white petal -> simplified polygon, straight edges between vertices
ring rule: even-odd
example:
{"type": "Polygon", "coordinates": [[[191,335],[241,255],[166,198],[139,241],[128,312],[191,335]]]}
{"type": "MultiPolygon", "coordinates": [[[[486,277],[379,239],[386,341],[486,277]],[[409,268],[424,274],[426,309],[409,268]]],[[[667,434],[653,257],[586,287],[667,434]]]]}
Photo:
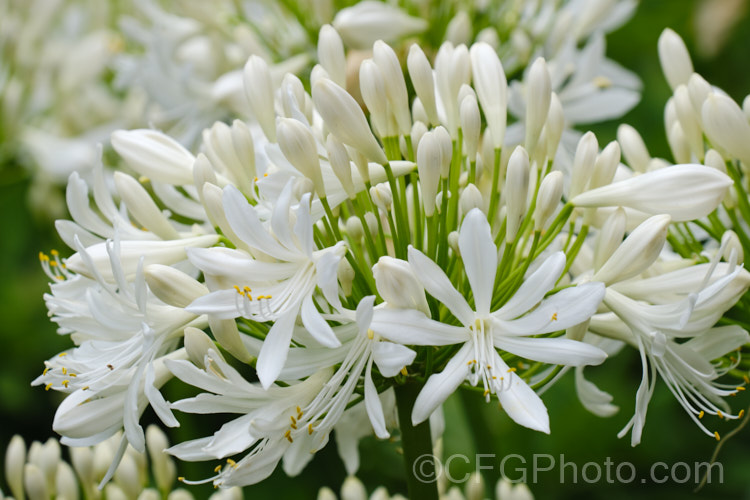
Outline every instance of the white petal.
{"type": "Polygon", "coordinates": [[[296,314],[287,313],[278,318],[269,332],[264,342],[258,357],[256,368],[258,377],[264,389],[267,389],[277,378],[286,361],[293,330],[294,323],[296,319],[296,314]]]}
{"type": "Polygon", "coordinates": [[[370,361],[367,365],[365,373],[364,384],[364,400],[368,416],[373,427],[374,432],[378,438],[383,439],[390,437],[385,425],[385,420],[382,405],[376,388],[372,380],[371,372],[372,362],[370,361]]]}
{"type": "Polygon", "coordinates": [[[469,338],[465,328],[448,325],[429,319],[422,312],[414,310],[380,309],[375,312],[373,320],[370,326],[375,332],[392,341],[406,345],[430,345],[437,346],[454,344],[464,342],[469,338]]]}
{"type": "Polygon", "coordinates": [[[474,208],[465,217],[460,230],[458,243],[465,269],[473,293],[477,313],[481,316],[486,316],[489,312],[492,299],[495,278],[497,267],[497,249],[493,240],[490,227],[485,216],[481,210],[474,208]]]}
{"type": "Polygon", "coordinates": [[[303,300],[300,312],[303,325],[314,338],[324,346],[331,348],[339,347],[341,343],[335,335],[331,327],[317,309],[313,301],[312,296],[308,295],[303,300]]]}
{"type": "Polygon", "coordinates": [[[495,347],[507,351],[527,359],[560,365],[576,366],[585,365],[597,365],[603,362],[607,357],[606,353],[597,347],[581,342],[563,338],[535,338],[513,337],[502,337],[495,340],[495,347]]]}
{"type": "Polygon", "coordinates": [[[411,364],[415,360],[416,352],[402,345],[384,341],[373,344],[372,348],[373,358],[381,374],[385,377],[393,377],[397,375],[401,369],[411,364]]]}
{"type": "Polygon", "coordinates": [[[583,367],[580,367],[575,370],[575,384],[578,397],[584,407],[590,412],[600,417],[609,417],[620,411],[618,406],[611,404],[613,396],[603,391],[591,382],[585,379],[583,375],[583,367]]]}
{"type": "Polygon", "coordinates": [[[547,258],[523,283],[509,301],[496,311],[492,315],[498,319],[512,319],[517,317],[526,312],[542,300],[547,293],[552,289],[559,278],[564,268],[566,261],[564,252],[556,252],[547,258]]]}
{"type": "Polygon", "coordinates": [[[466,342],[462,347],[453,357],[442,372],[431,375],[417,397],[412,412],[412,424],[416,425],[424,421],[456,390],[469,374],[469,367],[468,363],[473,353],[473,346],[471,342],[466,342]]]}
{"type": "MultiPolygon", "coordinates": [[[[498,398],[505,412],[517,423],[531,429],[537,430],[549,434],[549,419],[546,407],[537,394],[515,373],[511,371],[509,385],[504,384],[503,390],[497,392],[498,398]]],[[[497,354],[495,360],[495,365],[501,367],[501,371],[506,371],[507,366],[497,354]]]]}

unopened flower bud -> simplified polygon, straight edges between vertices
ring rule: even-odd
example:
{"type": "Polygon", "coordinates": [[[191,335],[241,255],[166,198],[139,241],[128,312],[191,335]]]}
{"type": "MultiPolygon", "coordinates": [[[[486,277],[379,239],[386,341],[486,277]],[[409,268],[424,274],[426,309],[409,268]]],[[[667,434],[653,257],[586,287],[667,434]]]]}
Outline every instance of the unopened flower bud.
{"type": "Polygon", "coordinates": [[[114,180],[117,191],[135,220],[141,225],[162,239],[167,240],[175,239],[179,238],[179,234],[170,221],[162,212],[145,189],[141,185],[139,182],[132,177],[122,172],[116,171],[114,174],[114,180]]]}
{"type": "Polygon", "coordinates": [[[123,491],[121,487],[114,483],[109,482],[105,486],[104,491],[104,495],[107,500],[129,500],[128,495],[123,491]]]}
{"type": "Polygon", "coordinates": [[[636,227],[611,255],[610,257],[594,275],[592,280],[602,282],[608,285],[631,278],[640,274],[648,268],[659,256],[666,241],[668,227],[671,221],[670,216],[662,214],[651,217],[636,227]]]}
{"type": "Polygon", "coordinates": [[[397,55],[391,47],[381,40],[377,40],[373,46],[373,58],[383,76],[388,100],[391,106],[391,111],[395,117],[398,128],[399,135],[405,135],[409,134],[411,127],[411,117],[409,111],[409,106],[408,95],[403,73],[397,55]]]}
{"type": "Polygon", "coordinates": [[[360,89],[363,100],[369,111],[375,129],[381,138],[389,137],[397,135],[395,129],[389,126],[391,119],[389,112],[390,107],[388,101],[385,82],[381,71],[377,64],[371,59],[365,59],[360,66],[359,75],[360,89]]]}
{"type": "Polygon", "coordinates": [[[349,236],[356,242],[360,242],[364,236],[364,229],[361,221],[357,216],[352,216],[347,219],[346,224],[346,231],[349,236]]]}
{"type": "Polygon", "coordinates": [[[345,295],[349,296],[352,292],[352,287],[355,276],[354,270],[351,264],[345,259],[341,259],[338,264],[337,275],[339,282],[345,295]]]}
{"type": "Polygon", "coordinates": [[[266,136],[270,142],[276,142],[276,116],[274,108],[274,90],[268,65],[260,56],[252,55],[248,60],[244,68],[243,77],[245,93],[251,109],[266,136]]]}
{"type": "Polygon", "coordinates": [[[618,127],[617,134],[617,139],[620,145],[624,157],[630,167],[637,172],[646,172],[648,167],[651,157],[641,136],[632,126],[626,124],[622,124],[618,127]]]}
{"type": "Polygon", "coordinates": [[[443,151],[439,143],[439,139],[433,130],[424,134],[419,143],[417,150],[417,162],[424,212],[426,216],[433,216],[435,209],[435,197],[437,193],[440,179],[440,171],[443,161],[442,157],[443,151]]]}
{"type": "Polygon", "coordinates": [[[416,93],[424,109],[430,124],[435,125],[439,123],[438,118],[435,95],[435,87],[434,76],[430,64],[421,48],[417,44],[413,44],[410,48],[407,60],[407,65],[410,77],[416,93]]]}
{"type": "Polygon", "coordinates": [[[526,88],[526,99],[525,138],[524,145],[527,151],[534,151],[542,128],[547,120],[551,97],[551,83],[550,76],[545,60],[540,57],[535,60],[530,69],[527,77],[526,88]]]}
{"type": "Polygon", "coordinates": [[[490,45],[481,42],[475,44],[471,47],[470,54],[474,85],[479,102],[483,110],[491,136],[491,142],[495,150],[502,147],[506,129],[507,111],[507,82],[503,67],[496,52],[490,45]]]}
{"type": "Polygon", "coordinates": [[[371,131],[360,106],[349,93],[329,79],[321,79],[313,85],[312,97],[316,107],[329,131],[335,135],[340,141],[360,151],[370,159],[378,163],[383,164],[387,162],[386,156],[371,131]]]}
{"type": "Polygon", "coordinates": [[[329,134],[326,143],[327,157],[334,173],[351,200],[356,196],[356,192],[352,177],[352,168],[349,156],[345,147],[335,136],[329,134]]]}
{"type": "Polygon", "coordinates": [[[742,265],[744,258],[744,252],[743,247],[736,233],[732,230],[728,230],[722,235],[721,246],[723,250],[722,256],[725,261],[730,262],[734,261],[737,264],[742,265]]]}
{"type": "MultiPolygon", "coordinates": [[[[689,148],[698,160],[702,160],[704,152],[703,138],[699,116],[700,112],[696,112],[692,105],[688,88],[684,85],[680,85],[675,89],[674,98],[675,111],[679,120],[684,137],[684,141],[689,148]]],[[[688,160],[683,160],[675,158],[679,163],[688,162],[690,156],[688,153],[688,160]]],[[[684,149],[684,146],[675,145],[680,149],[684,149]]]]}
{"type": "Polygon", "coordinates": [[[306,177],[312,181],[317,195],[322,199],[326,197],[325,187],[323,182],[316,142],[311,130],[304,124],[297,120],[288,118],[278,117],[277,122],[277,132],[278,142],[282,152],[292,165],[306,177]]]}
{"type": "Polygon", "coordinates": [[[466,214],[475,207],[483,211],[485,210],[481,192],[479,190],[474,184],[468,184],[463,190],[459,199],[459,205],[462,214],[466,214]]]}
{"type": "Polygon", "coordinates": [[[167,438],[163,431],[157,426],[152,424],[146,430],[146,443],[153,473],[157,488],[163,493],[168,493],[171,489],[176,477],[176,469],[174,461],[165,451],[170,445],[167,438]]]}
{"type": "Polygon", "coordinates": [[[308,194],[313,195],[315,187],[313,183],[309,178],[305,177],[299,177],[293,180],[293,193],[296,199],[301,200],[304,195],[308,194]]]}
{"type": "Polygon", "coordinates": [[[370,196],[374,204],[380,209],[384,211],[390,211],[393,200],[393,196],[390,187],[387,183],[380,183],[370,188],[370,196]]]}
{"type": "Polygon", "coordinates": [[[710,149],[706,151],[704,160],[704,164],[721,172],[725,174],[727,173],[726,165],[724,159],[715,149],[710,149]]]}
{"type": "Polygon", "coordinates": [[[395,41],[405,36],[422,32],[427,28],[427,21],[423,19],[412,17],[396,6],[377,1],[368,0],[340,10],[336,15],[332,23],[348,47],[365,50],[370,49],[376,40],[395,41]]]}
{"type": "Polygon", "coordinates": [[[111,138],[112,147],[126,162],[133,169],[140,175],[156,181],[176,185],[188,185],[193,183],[192,169],[195,158],[191,153],[176,141],[165,134],[158,131],[145,129],[137,130],[119,130],[112,133],[111,138]]]}
{"type": "Polygon", "coordinates": [[[595,243],[594,254],[594,271],[597,272],[612,255],[617,248],[622,244],[626,229],[627,219],[625,211],[622,207],[618,207],[608,218],[602,226],[601,230],[597,236],[595,243]]]}
{"type": "Polygon", "coordinates": [[[26,445],[23,438],[19,435],[14,435],[10,441],[6,450],[5,459],[5,477],[11,493],[16,499],[24,498],[24,465],[26,462],[26,445]]]}
{"type": "Polygon", "coordinates": [[[526,204],[528,192],[529,174],[529,159],[528,154],[523,147],[517,146],[512,153],[508,163],[506,178],[505,193],[505,203],[507,208],[506,243],[512,243],[516,236],[526,212],[526,204]]]}
{"type": "Polygon", "coordinates": [[[712,93],[708,96],[703,105],[702,112],[703,127],[708,138],[713,144],[724,150],[731,156],[750,164],[750,125],[744,113],[737,103],[727,96],[716,93],[712,93]]]}
{"type": "Polygon", "coordinates": [[[689,163],[691,158],[691,150],[680,122],[678,121],[673,123],[667,131],[667,139],[674,159],[676,163],[689,163]]]}
{"type": "Polygon", "coordinates": [[[74,471],[68,463],[64,461],[60,461],[56,469],[55,484],[56,498],[63,499],[76,499],[80,497],[78,483],[74,471]]]}
{"type": "Polygon", "coordinates": [[[126,453],[122,459],[115,473],[114,478],[115,482],[122,490],[128,498],[136,498],[142,488],[137,464],[133,457],[126,453]]]}
{"type": "Polygon", "coordinates": [[[658,53],[662,69],[669,85],[672,89],[676,89],[680,84],[687,84],[690,77],[694,73],[692,62],[690,56],[682,38],[678,35],[672,29],[666,28],[659,37],[658,44],[658,53]]]}
{"type": "Polygon", "coordinates": [[[542,230],[551,216],[552,216],[560,203],[563,190],[563,174],[559,171],[554,171],[545,176],[539,187],[536,204],[534,212],[534,230],[538,232],[542,230]]]}
{"type": "Polygon", "coordinates": [[[616,141],[611,141],[602,151],[598,156],[594,167],[594,171],[588,185],[588,189],[592,189],[606,185],[612,182],[618,166],[620,162],[621,153],[620,144],[616,141]]]}
{"type": "Polygon", "coordinates": [[[377,235],[379,231],[378,220],[377,215],[371,212],[366,212],[364,216],[367,227],[369,234],[373,235],[377,235]]]}
{"type": "MultiPolygon", "coordinates": [[[[184,331],[184,344],[187,352],[188,358],[193,364],[201,368],[205,368],[204,363],[205,357],[209,349],[213,349],[220,358],[221,356],[214,343],[208,335],[202,330],[192,327],[187,327],[184,331]]],[[[148,432],[146,436],[148,446],[148,432]]]]}
{"type": "Polygon", "coordinates": [[[473,34],[471,20],[468,14],[463,10],[461,10],[450,20],[446,28],[444,39],[456,45],[463,44],[469,44],[473,34]]]}
{"type": "Polygon", "coordinates": [[[448,235],[447,239],[449,247],[453,251],[456,256],[460,257],[461,255],[460,247],[459,242],[459,231],[451,231],[448,235]]]}
{"type": "Polygon", "coordinates": [[[182,308],[186,307],[196,299],[209,293],[209,290],[202,284],[183,272],[173,267],[159,264],[153,264],[145,267],[144,274],[145,278],[150,290],[163,302],[172,306],[182,308]]]}
{"type": "Polygon", "coordinates": [[[598,143],[595,136],[591,131],[583,135],[578,144],[573,162],[571,178],[569,190],[569,197],[572,198],[584,191],[593,173],[598,151],[598,143]]]}
{"type": "Polygon", "coordinates": [[[458,129],[458,93],[462,84],[468,84],[471,79],[471,68],[468,50],[463,44],[455,47],[449,42],[444,42],[441,46],[435,59],[435,68],[437,88],[445,111],[445,124],[451,137],[455,137],[458,129]]]}
{"type": "Polygon", "coordinates": [[[159,491],[153,488],[145,488],[140,494],[136,500],[161,500],[162,497],[159,491]]]}
{"type": "Polygon", "coordinates": [[[413,150],[417,151],[419,143],[421,139],[427,131],[427,127],[424,122],[420,121],[415,121],[412,126],[412,128],[410,136],[413,150]]]}
{"type": "Polygon", "coordinates": [[[471,474],[466,484],[466,500],[484,500],[485,496],[485,486],[484,481],[480,473],[476,472],[471,474]]]}
{"type": "Polygon", "coordinates": [[[25,489],[25,492],[29,500],[48,500],[50,497],[50,492],[47,486],[47,482],[41,469],[36,465],[32,463],[23,464],[19,464],[23,467],[23,481],[25,489]]]}
{"type": "Polygon", "coordinates": [[[563,108],[559,98],[555,92],[551,92],[550,104],[546,122],[543,130],[546,135],[546,155],[550,160],[555,157],[565,126],[565,118],[563,108]]]}
{"type": "Polygon", "coordinates": [[[464,98],[461,102],[460,109],[460,122],[463,134],[466,154],[467,158],[472,162],[476,161],[479,139],[481,128],[481,118],[477,102],[476,97],[469,95],[464,98]]]}
{"type": "Polygon", "coordinates": [[[701,114],[704,101],[712,91],[712,87],[703,77],[696,73],[693,73],[690,77],[687,85],[688,91],[692,106],[697,116],[698,120],[702,120],[701,114]]]}
{"type": "Polygon", "coordinates": [[[55,482],[58,465],[61,461],[61,451],[59,442],[54,438],[49,438],[42,447],[38,463],[41,470],[45,477],[47,484],[48,491],[55,492],[55,482]]]}
{"type": "Polygon", "coordinates": [[[341,500],[367,500],[367,495],[365,487],[361,481],[354,476],[348,476],[344,481],[342,485],[340,494],[341,500]]]}
{"type": "Polygon", "coordinates": [[[319,63],[328,73],[330,78],[338,85],[345,88],[346,84],[346,63],[344,49],[342,40],[335,28],[326,24],[321,27],[319,34],[317,51],[319,63]]]}
{"type": "Polygon", "coordinates": [[[329,488],[327,487],[323,487],[318,491],[317,500],[338,500],[338,498],[334,492],[329,488]]]}
{"type": "Polygon", "coordinates": [[[417,278],[408,262],[383,255],[372,268],[378,292],[390,307],[419,310],[428,316],[430,315],[429,307],[426,300],[424,289],[417,278]]]}

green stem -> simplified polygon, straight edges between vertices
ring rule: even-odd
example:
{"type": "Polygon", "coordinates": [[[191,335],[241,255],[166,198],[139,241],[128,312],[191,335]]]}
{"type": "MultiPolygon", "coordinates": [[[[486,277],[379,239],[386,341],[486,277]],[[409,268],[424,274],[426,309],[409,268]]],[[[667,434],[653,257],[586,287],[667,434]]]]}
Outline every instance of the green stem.
{"type": "Polygon", "coordinates": [[[405,462],[405,467],[408,489],[408,497],[412,500],[438,500],[437,479],[437,470],[434,461],[429,419],[415,426],[413,426],[411,416],[414,403],[424,384],[409,379],[402,385],[394,386],[405,462]]]}

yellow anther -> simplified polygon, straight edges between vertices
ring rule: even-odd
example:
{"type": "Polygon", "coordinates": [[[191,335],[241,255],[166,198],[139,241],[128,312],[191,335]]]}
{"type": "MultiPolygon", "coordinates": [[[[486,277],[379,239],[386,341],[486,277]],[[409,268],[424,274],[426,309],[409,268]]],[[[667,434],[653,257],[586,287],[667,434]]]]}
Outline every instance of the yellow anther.
{"type": "Polygon", "coordinates": [[[70,381],[66,379],[67,380],[64,380],[61,384],[63,387],[68,388],[68,386],[70,382],[70,381]]]}
{"type": "Polygon", "coordinates": [[[140,176],[138,180],[139,180],[140,183],[145,183],[143,184],[150,182],[150,179],[146,176],[140,176]]]}
{"type": "Polygon", "coordinates": [[[492,369],[492,366],[491,365],[487,365],[487,369],[490,370],[492,369]]]}
{"type": "Polygon", "coordinates": [[[263,177],[267,177],[268,175],[268,173],[264,173],[263,176],[263,177]]]}
{"type": "Polygon", "coordinates": [[[234,289],[236,290],[239,295],[243,295],[243,291],[238,287],[240,286],[234,285],[234,289]]]}
{"type": "Polygon", "coordinates": [[[699,419],[702,419],[705,413],[703,410],[701,410],[698,416],[699,419]]]}
{"type": "Polygon", "coordinates": [[[747,376],[749,375],[743,375],[743,380],[744,380],[746,384],[750,384],[750,377],[747,376]]]}
{"type": "Polygon", "coordinates": [[[63,352],[58,355],[59,357],[63,357],[67,355],[69,353],[65,352],[63,352]]]}
{"type": "Polygon", "coordinates": [[[52,256],[58,256],[59,254],[59,253],[56,249],[52,249],[50,252],[52,256]]]}
{"type": "Polygon", "coordinates": [[[714,436],[718,442],[720,440],[720,436],[718,432],[719,431],[715,431],[714,434],[714,436]]]}
{"type": "Polygon", "coordinates": [[[214,472],[219,473],[221,471],[222,467],[222,465],[218,465],[214,468],[214,472]]]}
{"type": "Polygon", "coordinates": [[[236,462],[234,460],[227,458],[229,459],[226,459],[227,464],[233,467],[236,467],[236,462]]]}
{"type": "Polygon", "coordinates": [[[297,422],[294,416],[290,416],[290,418],[293,424],[297,424],[295,423],[297,422]]]}
{"type": "Polygon", "coordinates": [[[247,293],[252,292],[252,289],[248,286],[244,286],[243,289],[243,291],[247,293]]]}
{"type": "Polygon", "coordinates": [[[77,374],[71,372],[70,374],[69,372],[69,376],[74,378],[77,377],[77,374]]]}
{"type": "Polygon", "coordinates": [[[308,434],[312,436],[313,430],[312,424],[308,424],[307,430],[308,428],[308,434]]]}
{"type": "Polygon", "coordinates": [[[558,317],[556,312],[552,314],[551,321],[555,321],[559,318],[558,317]]]}
{"type": "Polygon", "coordinates": [[[609,78],[599,75],[601,76],[596,76],[592,81],[593,84],[597,87],[601,89],[603,89],[608,88],[612,86],[612,82],[609,78]]]}
{"type": "Polygon", "coordinates": [[[298,414],[302,414],[302,410],[301,410],[300,406],[296,406],[296,410],[298,414]]]}
{"type": "Polygon", "coordinates": [[[289,430],[287,430],[285,434],[285,438],[291,443],[293,443],[293,439],[291,436],[291,431],[289,430]]]}
{"type": "Polygon", "coordinates": [[[84,390],[88,390],[89,388],[89,386],[85,386],[81,389],[84,390]]]}
{"type": "Polygon", "coordinates": [[[484,394],[485,398],[490,392],[490,390],[489,389],[485,389],[484,392],[483,396],[484,394]]]}
{"type": "Polygon", "coordinates": [[[517,368],[513,367],[512,367],[507,370],[508,373],[515,372],[517,371],[517,368]]]}
{"type": "Polygon", "coordinates": [[[372,340],[374,337],[374,331],[372,329],[368,329],[367,332],[367,334],[368,338],[372,340]]]}
{"type": "Polygon", "coordinates": [[[47,374],[50,369],[49,367],[45,367],[45,369],[43,371],[43,376],[47,374]]]}
{"type": "Polygon", "coordinates": [[[496,380],[498,378],[496,376],[492,376],[492,380],[496,380]]]}
{"type": "Polygon", "coordinates": [[[53,384],[52,383],[48,383],[45,387],[45,390],[48,391],[52,388],[53,384]]]}
{"type": "Polygon", "coordinates": [[[53,260],[54,261],[50,261],[49,264],[51,267],[55,267],[57,266],[57,262],[53,260]]]}
{"type": "Polygon", "coordinates": [[[61,370],[63,375],[66,375],[67,373],[67,369],[64,367],[63,366],[61,370]]]}
{"type": "Polygon", "coordinates": [[[408,371],[407,371],[406,367],[402,367],[400,371],[400,372],[403,376],[407,376],[408,375],[408,371]]]}
{"type": "Polygon", "coordinates": [[[744,416],[745,410],[743,409],[742,408],[738,414],[738,418],[742,418],[744,416]]]}
{"type": "Polygon", "coordinates": [[[744,391],[746,390],[745,387],[739,386],[737,386],[736,389],[738,391],[744,391]]]}
{"type": "Polygon", "coordinates": [[[184,482],[185,478],[182,476],[180,476],[176,479],[180,482],[184,482]]]}
{"type": "Polygon", "coordinates": [[[722,412],[717,410],[717,415],[721,420],[724,417],[722,412]]]}
{"type": "Polygon", "coordinates": [[[39,260],[43,262],[46,262],[50,260],[48,256],[42,252],[39,252],[39,260]]]}

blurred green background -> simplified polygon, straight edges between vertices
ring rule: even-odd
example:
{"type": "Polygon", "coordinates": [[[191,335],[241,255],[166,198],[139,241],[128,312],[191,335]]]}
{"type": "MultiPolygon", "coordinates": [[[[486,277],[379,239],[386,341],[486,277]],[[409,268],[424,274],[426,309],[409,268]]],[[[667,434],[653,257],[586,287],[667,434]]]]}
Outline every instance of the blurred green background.
{"type": "MultiPolygon", "coordinates": [[[[444,407],[447,429],[444,439],[444,456],[462,452],[473,459],[475,453],[495,454],[496,460],[483,459],[482,465],[493,467],[484,476],[493,483],[499,475],[499,462],[508,453],[523,456],[530,479],[532,454],[541,453],[580,465],[592,461],[603,466],[608,457],[614,464],[629,461],[637,467],[638,479],[632,484],[608,484],[606,478],[588,485],[580,475],[576,485],[569,468],[566,482],[560,482],[559,469],[539,474],[537,484],[529,484],[538,499],[551,499],[642,498],[750,498],[750,427],[725,444],[718,459],[723,465],[723,484],[715,482],[693,496],[695,477],[684,484],[641,482],[651,464],[663,460],[667,465],[708,461],[717,442],[701,433],[660,382],[650,406],[642,444],[631,449],[628,436],[620,441],[615,435],[630,418],[642,367],[636,353],[627,350],[601,367],[587,370],[590,379],[614,396],[622,411],[608,420],[587,413],[576,399],[571,374],[543,396],[551,417],[550,437],[515,425],[493,404],[486,405],[473,393],[467,398],[457,395],[444,407]],[[473,436],[472,429],[488,429],[473,436]]],[[[38,263],[37,252],[63,247],[53,231],[52,221],[39,219],[28,209],[26,196],[29,180],[24,169],[13,165],[4,169],[0,185],[0,275],[3,279],[0,288],[0,337],[6,357],[0,367],[0,449],[4,450],[12,434],[20,433],[28,440],[45,440],[52,435],[51,423],[60,395],[29,384],[42,370],[44,360],[70,345],[67,338],[58,336],[48,319],[42,297],[48,282],[38,263]]],[[[653,156],[670,157],[663,128],[663,107],[670,94],[659,67],[656,44],[663,27],[671,27],[686,40],[698,72],[740,102],[750,90],[747,36],[750,26],[747,1],[715,0],[705,14],[698,16],[700,2],[693,0],[643,0],[633,20],[608,37],[608,56],[638,74],[644,82],[642,102],[620,121],[595,126],[601,146],[614,139],[618,122],[632,123],[642,134],[653,156]],[[715,35],[703,35],[698,26],[717,27],[716,15],[732,6],[740,6],[731,17],[736,25],[715,35]],[[722,32],[727,40],[712,55],[699,48],[714,44],[722,32]]],[[[263,484],[246,489],[246,498],[257,495],[262,499],[283,490],[285,497],[314,498],[318,488],[326,484],[337,491],[346,474],[332,443],[318,455],[298,479],[290,481],[279,471],[263,484]]],[[[406,492],[397,443],[384,443],[368,437],[360,445],[363,458],[359,475],[370,491],[382,483],[392,492],[406,492]]],[[[168,431],[173,441],[195,437],[194,426],[204,424],[185,414],[183,428],[168,431]]],[[[180,474],[197,479],[211,475],[209,464],[181,467],[180,474]]],[[[475,467],[456,459],[451,474],[458,479],[475,467]]],[[[717,420],[709,425],[724,436],[738,423],[717,420]]],[[[505,469],[512,478],[519,478],[520,459],[512,459],[505,469]]],[[[732,401],[735,411],[750,405],[748,394],[742,394],[732,401]]],[[[168,386],[168,399],[178,399],[168,386]]],[[[152,421],[154,416],[147,414],[144,421],[152,421]]],[[[209,490],[199,490],[198,499],[209,490]]]]}

